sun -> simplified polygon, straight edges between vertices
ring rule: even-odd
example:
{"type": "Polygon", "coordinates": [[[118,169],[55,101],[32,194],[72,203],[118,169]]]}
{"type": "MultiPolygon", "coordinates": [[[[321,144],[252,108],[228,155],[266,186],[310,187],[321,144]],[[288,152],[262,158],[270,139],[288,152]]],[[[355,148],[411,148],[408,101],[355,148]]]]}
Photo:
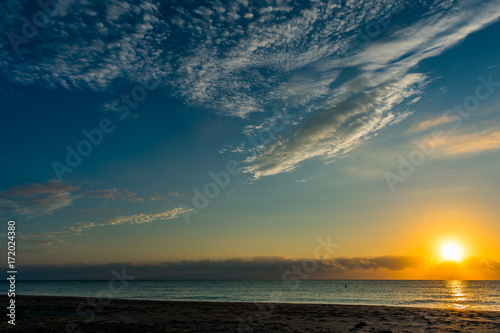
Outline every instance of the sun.
{"type": "Polygon", "coordinates": [[[441,254],[443,258],[443,260],[448,261],[454,261],[458,262],[462,259],[463,255],[463,251],[462,247],[458,244],[454,242],[448,241],[450,242],[443,243],[441,247],[441,254]]]}

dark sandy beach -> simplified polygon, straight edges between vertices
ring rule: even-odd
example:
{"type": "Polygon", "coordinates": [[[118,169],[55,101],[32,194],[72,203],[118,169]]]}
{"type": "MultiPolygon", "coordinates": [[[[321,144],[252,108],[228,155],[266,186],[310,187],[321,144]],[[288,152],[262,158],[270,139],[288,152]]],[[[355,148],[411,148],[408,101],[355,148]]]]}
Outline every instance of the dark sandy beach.
{"type": "MultiPolygon", "coordinates": [[[[7,324],[6,308],[2,305],[2,321],[0,325],[0,332],[135,332],[332,332],[500,332],[500,312],[457,310],[449,310],[401,307],[346,305],[248,303],[196,302],[91,299],[72,297],[16,296],[16,326],[7,324]]],[[[8,304],[7,297],[1,296],[1,304],[8,304]]]]}

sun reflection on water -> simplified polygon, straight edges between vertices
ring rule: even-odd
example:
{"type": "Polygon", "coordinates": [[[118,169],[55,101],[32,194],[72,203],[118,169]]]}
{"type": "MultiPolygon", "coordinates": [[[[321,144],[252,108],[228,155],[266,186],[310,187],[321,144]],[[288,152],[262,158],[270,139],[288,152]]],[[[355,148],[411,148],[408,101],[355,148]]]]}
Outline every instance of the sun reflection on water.
{"type": "Polygon", "coordinates": [[[446,286],[449,294],[451,298],[451,304],[448,305],[452,308],[461,310],[469,308],[468,302],[471,297],[467,294],[466,285],[465,287],[466,282],[459,280],[452,280],[450,281],[446,281],[446,286]]]}

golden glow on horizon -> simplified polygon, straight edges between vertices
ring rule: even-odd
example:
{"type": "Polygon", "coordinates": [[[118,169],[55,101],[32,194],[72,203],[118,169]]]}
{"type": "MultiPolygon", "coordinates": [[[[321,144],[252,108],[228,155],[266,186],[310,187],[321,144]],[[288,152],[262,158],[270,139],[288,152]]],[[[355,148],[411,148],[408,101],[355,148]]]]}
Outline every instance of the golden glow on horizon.
{"type": "Polygon", "coordinates": [[[459,262],[463,257],[463,248],[458,244],[455,242],[449,241],[447,242],[442,244],[441,249],[441,255],[444,261],[452,261],[459,262]]]}

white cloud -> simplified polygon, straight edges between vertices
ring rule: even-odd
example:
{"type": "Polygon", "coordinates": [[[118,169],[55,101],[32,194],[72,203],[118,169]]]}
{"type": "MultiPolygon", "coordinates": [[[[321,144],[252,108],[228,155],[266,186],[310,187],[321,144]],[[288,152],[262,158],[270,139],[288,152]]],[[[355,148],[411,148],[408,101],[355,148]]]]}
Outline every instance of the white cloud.
{"type": "Polygon", "coordinates": [[[498,127],[476,133],[457,135],[434,141],[439,152],[446,155],[459,155],[481,153],[481,152],[499,150],[500,148],[500,132],[498,127]]]}
{"type": "MultiPolygon", "coordinates": [[[[253,113],[270,111],[274,106],[303,111],[302,124],[296,124],[280,142],[266,146],[256,158],[248,160],[247,172],[259,177],[293,170],[301,161],[320,156],[329,158],[353,149],[377,131],[408,116],[408,111],[398,105],[408,97],[417,102],[421,88],[430,78],[414,72],[415,66],[422,60],[439,55],[472,33],[497,20],[500,15],[500,0],[478,2],[473,0],[400,2],[396,1],[311,1],[300,5],[290,0],[264,2],[217,0],[206,3],[178,3],[173,5],[153,0],[140,2],[111,0],[104,3],[99,1],[71,2],[40,31],[36,38],[21,46],[21,52],[15,56],[4,38],[0,43],[0,69],[4,77],[19,83],[78,89],[105,90],[120,79],[135,84],[146,78],[155,77],[174,94],[189,104],[213,110],[220,114],[249,118],[253,113]],[[417,6],[422,16],[408,15],[403,22],[386,28],[363,48],[356,48],[354,42],[369,22],[387,22],[395,12],[417,6]]],[[[7,1],[9,15],[0,25],[3,31],[12,31],[16,25],[21,26],[22,8],[13,1],[7,1]]],[[[262,124],[252,124],[245,129],[250,132],[262,124]]],[[[103,105],[106,111],[113,106],[103,105]]]]}
{"type": "Polygon", "coordinates": [[[451,122],[454,118],[444,115],[446,116],[442,116],[435,118],[424,120],[414,124],[413,126],[408,129],[408,132],[412,133],[422,131],[444,124],[451,122]]]}
{"type": "MultiPolygon", "coordinates": [[[[394,1],[381,4],[348,2],[343,8],[336,0],[299,5],[291,1],[270,1],[266,3],[251,1],[213,1],[209,4],[183,3],[172,5],[152,0],[136,4],[131,1],[110,0],[105,3],[98,1],[70,2],[27,44],[20,45],[20,52],[13,56],[12,48],[5,39],[0,44],[0,54],[4,60],[0,65],[6,78],[22,84],[35,84],[52,87],[104,90],[117,79],[125,79],[135,83],[148,76],[159,78],[163,84],[174,88],[174,93],[189,103],[213,109],[223,114],[245,117],[254,112],[263,111],[270,102],[294,97],[298,91],[309,96],[323,96],[326,87],[335,77],[335,72],[322,74],[322,82],[309,85],[307,90],[295,88],[290,82],[299,80],[307,66],[315,67],[317,62],[333,56],[342,58],[352,45],[354,29],[370,20],[384,17],[398,5],[394,1]]],[[[20,34],[22,6],[9,11],[8,19],[0,27],[20,34]]]]}
{"type": "Polygon", "coordinates": [[[126,216],[119,216],[102,223],[88,222],[90,221],[76,223],[72,226],[69,227],[64,230],[51,232],[47,233],[47,235],[81,236],[83,232],[94,228],[108,226],[127,224],[137,224],[150,223],[158,221],[176,219],[182,214],[188,211],[188,210],[181,208],[175,208],[164,212],[156,213],[138,214],[126,216]]]}
{"type": "Polygon", "coordinates": [[[142,214],[137,214],[129,216],[123,216],[117,217],[105,223],[99,224],[99,226],[115,225],[119,225],[127,223],[135,224],[150,223],[156,221],[174,219],[178,217],[183,213],[187,211],[182,208],[175,208],[170,210],[158,213],[142,214]]]}
{"type": "MultiPolygon", "coordinates": [[[[272,144],[263,149],[259,146],[257,155],[245,161],[249,163],[245,171],[250,173],[256,178],[294,170],[300,162],[319,156],[329,158],[350,151],[379,130],[406,117],[410,113],[399,104],[411,97],[410,106],[430,79],[425,74],[409,74],[421,60],[438,55],[462,40],[468,35],[497,20],[500,15],[500,1],[496,0],[482,5],[468,1],[462,2],[448,11],[431,12],[425,18],[389,35],[384,41],[376,41],[351,58],[348,65],[358,68],[358,74],[331,90],[325,88],[323,106],[312,115],[294,126],[288,136],[283,135],[272,144]]],[[[332,60],[332,68],[338,64],[338,60],[332,60]]],[[[328,68],[326,63],[322,68],[328,68]]]]}
{"type": "MultiPolygon", "coordinates": [[[[112,81],[125,77],[130,80],[137,82],[150,76],[161,76],[169,72],[168,62],[158,66],[163,51],[160,46],[168,36],[168,28],[158,17],[158,1],[136,4],[113,0],[105,2],[96,1],[92,2],[68,1],[58,4],[59,8],[49,20],[47,25],[38,29],[38,33],[26,43],[18,46],[19,51],[16,55],[8,39],[2,39],[0,54],[4,61],[0,63],[3,75],[13,82],[24,84],[35,84],[54,88],[61,87],[69,89],[88,89],[101,90],[107,88],[112,81]]],[[[22,36],[23,17],[25,8],[17,6],[6,15],[9,19],[0,24],[2,31],[8,31],[22,36]]],[[[34,5],[35,12],[42,9],[34,5]]],[[[7,5],[16,1],[7,1],[7,5]]]]}
{"type": "Polygon", "coordinates": [[[419,91],[411,86],[418,82],[422,82],[422,76],[414,74],[407,76],[399,82],[389,83],[378,88],[357,98],[339,103],[334,107],[326,107],[315,114],[294,130],[289,138],[279,138],[277,142],[267,147],[254,157],[246,159],[250,165],[246,168],[246,172],[252,173],[255,178],[291,171],[302,161],[319,156],[331,158],[351,150],[368,137],[389,124],[400,121],[406,117],[408,113],[402,112],[398,114],[391,111],[395,105],[419,91]]]}

